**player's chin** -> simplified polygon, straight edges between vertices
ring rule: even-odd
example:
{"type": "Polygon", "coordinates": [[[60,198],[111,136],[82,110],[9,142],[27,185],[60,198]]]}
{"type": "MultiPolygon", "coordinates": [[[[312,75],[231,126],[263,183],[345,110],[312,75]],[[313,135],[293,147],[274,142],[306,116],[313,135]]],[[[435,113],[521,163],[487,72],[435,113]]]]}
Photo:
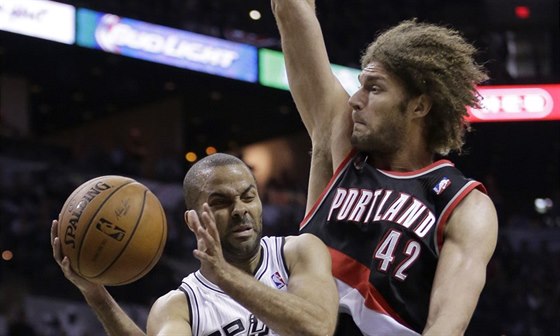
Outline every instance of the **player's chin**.
{"type": "Polygon", "coordinates": [[[359,150],[366,150],[367,148],[366,144],[365,137],[362,133],[358,131],[354,131],[351,136],[350,140],[353,147],[357,148],[359,150]]]}
{"type": "Polygon", "coordinates": [[[233,260],[240,261],[249,259],[253,257],[258,251],[260,244],[259,238],[255,237],[248,239],[241,240],[235,239],[228,239],[226,246],[224,246],[224,254],[228,260],[233,260]]]}

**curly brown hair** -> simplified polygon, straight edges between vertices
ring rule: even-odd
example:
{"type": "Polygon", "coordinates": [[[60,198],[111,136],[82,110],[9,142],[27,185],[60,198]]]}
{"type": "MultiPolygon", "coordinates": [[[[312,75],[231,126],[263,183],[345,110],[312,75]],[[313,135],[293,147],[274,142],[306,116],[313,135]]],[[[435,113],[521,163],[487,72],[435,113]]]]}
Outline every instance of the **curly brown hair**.
{"type": "Polygon", "coordinates": [[[414,19],[404,21],[392,28],[381,33],[367,48],[361,58],[362,68],[373,61],[381,62],[391,72],[401,79],[410,98],[424,93],[432,99],[432,108],[426,119],[425,135],[428,147],[432,152],[444,155],[454,150],[460,153],[464,140],[465,132],[471,129],[465,118],[468,106],[480,109],[480,96],[475,86],[489,78],[483,67],[475,62],[474,55],[477,50],[463,38],[459,32],[453,29],[428,23],[421,23],[414,19]]]}

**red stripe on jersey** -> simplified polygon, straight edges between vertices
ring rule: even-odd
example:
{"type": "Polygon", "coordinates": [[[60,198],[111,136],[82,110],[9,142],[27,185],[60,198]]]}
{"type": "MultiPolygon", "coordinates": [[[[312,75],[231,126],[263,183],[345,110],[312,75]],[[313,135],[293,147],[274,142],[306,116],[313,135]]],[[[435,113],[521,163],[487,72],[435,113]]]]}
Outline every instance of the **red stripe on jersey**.
{"type": "Polygon", "coordinates": [[[406,322],[393,310],[383,297],[369,281],[370,269],[347,255],[339,251],[329,247],[333,266],[332,268],[333,276],[359,291],[359,292],[364,298],[366,307],[379,313],[390,316],[403,325],[410,328],[406,322]]]}
{"type": "Polygon", "coordinates": [[[300,230],[305,225],[315,212],[328,192],[330,191],[331,187],[334,183],[347,164],[350,159],[352,159],[356,152],[356,150],[354,149],[350,151],[350,152],[337,168],[327,185],[323,190],[320,196],[315,202],[313,206],[300,223],[300,230]]]}

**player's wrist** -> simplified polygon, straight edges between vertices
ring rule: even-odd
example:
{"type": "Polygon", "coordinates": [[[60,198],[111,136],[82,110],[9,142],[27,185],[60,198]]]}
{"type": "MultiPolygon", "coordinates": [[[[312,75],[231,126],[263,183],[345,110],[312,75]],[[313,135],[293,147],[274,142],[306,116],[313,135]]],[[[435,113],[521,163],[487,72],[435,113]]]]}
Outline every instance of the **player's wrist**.
{"type": "Polygon", "coordinates": [[[93,307],[97,307],[101,306],[106,305],[110,302],[112,298],[104,286],[92,283],[87,286],[78,287],[89,305],[93,307]]]}

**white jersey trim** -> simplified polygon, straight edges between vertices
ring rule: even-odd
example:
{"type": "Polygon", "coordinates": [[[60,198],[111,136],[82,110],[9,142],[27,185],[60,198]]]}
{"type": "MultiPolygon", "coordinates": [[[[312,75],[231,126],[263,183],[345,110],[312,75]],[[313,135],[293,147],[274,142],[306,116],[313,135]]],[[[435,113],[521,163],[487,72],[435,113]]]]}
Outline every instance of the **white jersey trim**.
{"type": "Polygon", "coordinates": [[[365,299],[356,289],[335,278],[340,297],[339,306],[340,312],[347,313],[351,315],[355,323],[365,336],[419,336],[420,334],[402,325],[390,316],[370,309],[365,306],[365,299]],[[371,333],[365,331],[375,331],[371,333]]]}

